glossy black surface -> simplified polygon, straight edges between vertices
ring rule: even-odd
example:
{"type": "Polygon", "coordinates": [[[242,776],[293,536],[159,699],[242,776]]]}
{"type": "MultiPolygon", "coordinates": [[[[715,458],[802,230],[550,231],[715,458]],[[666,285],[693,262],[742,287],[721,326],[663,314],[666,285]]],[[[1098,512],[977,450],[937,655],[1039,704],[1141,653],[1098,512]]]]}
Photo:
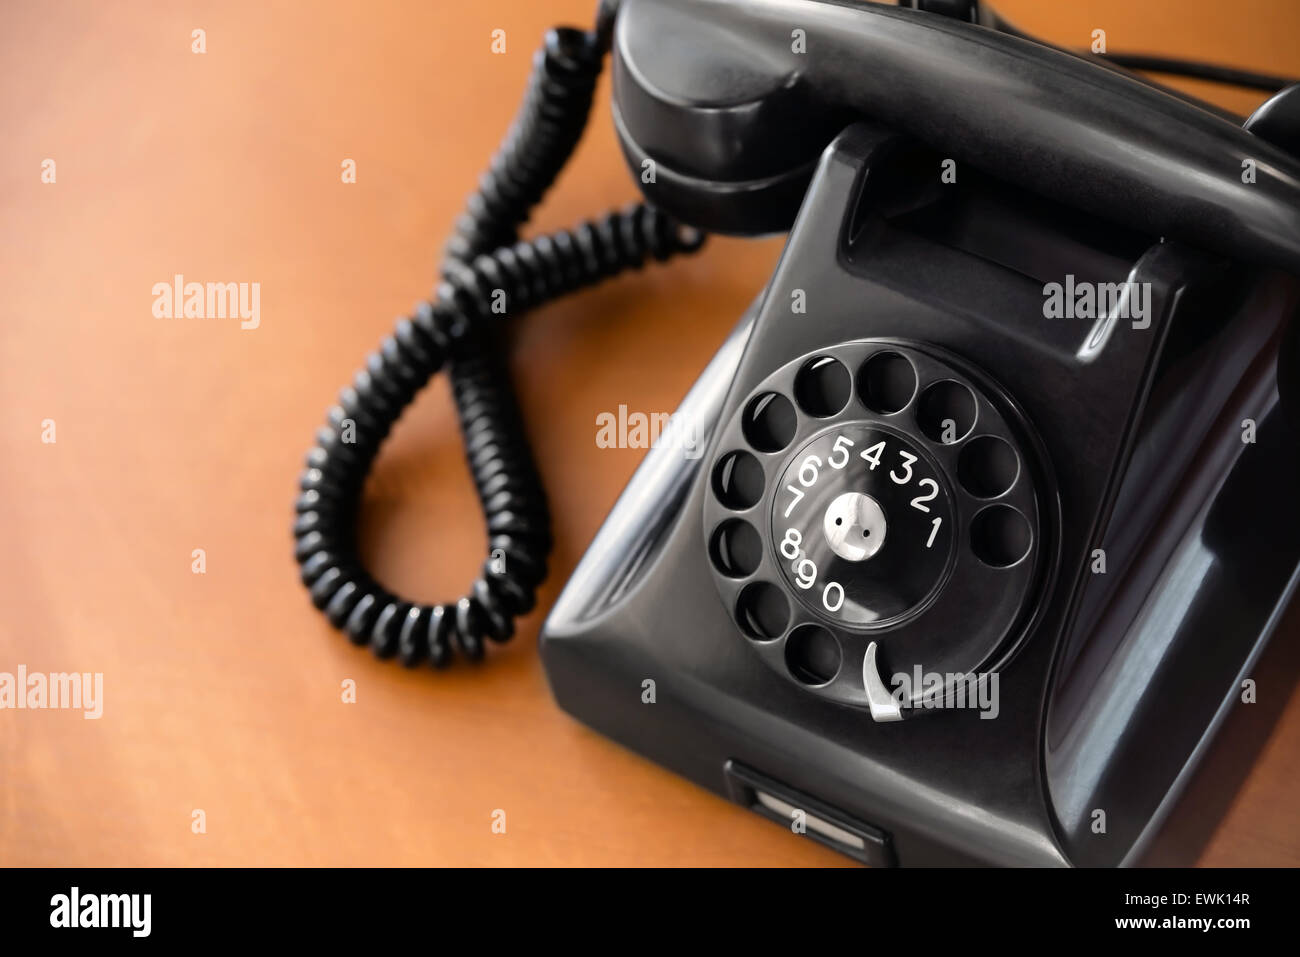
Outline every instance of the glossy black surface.
{"type": "Polygon", "coordinates": [[[1205,249],[1300,271],[1300,161],[1223,118],[1119,72],[1058,50],[938,14],[832,0],[623,0],[614,41],[615,122],[632,170],[641,181],[646,158],[657,165],[655,181],[641,184],[648,198],[684,220],[718,231],[749,233],[787,229],[819,151],[850,117],[867,117],[922,140],[940,153],[1116,224],[1186,241],[1205,249]],[[1254,164],[1254,182],[1243,182],[1244,163],[1254,164]]]}
{"type": "MultiPolygon", "coordinates": [[[[717,43],[716,70],[697,64],[692,83],[728,82],[728,58],[748,49],[741,98],[719,116],[667,130],[641,116],[669,158],[685,160],[695,137],[719,140],[692,161],[712,177],[770,131],[771,114],[747,123],[743,107],[781,67],[789,12],[849,65],[869,42],[875,58],[854,106],[914,135],[863,122],[848,127],[821,156],[773,279],[683,402],[676,419],[700,425],[707,451],[695,458],[667,439],[648,455],[555,605],[542,634],[542,655],[556,700],[578,719],[707,787],[751,807],[753,784],[738,787],[729,767],[798,795],[872,835],[898,864],[1131,865],[1188,822],[1173,811],[1222,725],[1267,730],[1240,693],[1246,680],[1290,687],[1291,670],[1255,670],[1291,599],[1300,567],[1300,403],[1296,402],[1298,281],[1266,264],[1293,261],[1286,242],[1273,243],[1275,202],[1290,196],[1295,162],[1209,120],[1086,73],[1091,105],[1078,105],[1079,68],[907,14],[871,15],[839,5],[774,0],[747,5],[667,1],[664,34],[691,43],[680,18],[698,6],[701,37],[717,43]],[[809,609],[774,569],[792,616],[800,609],[834,637],[838,662],[792,618],[779,634],[749,634],[735,604],[775,556],[771,487],[808,439],[795,436],[827,433],[837,415],[801,398],[796,375],[811,360],[856,349],[851,369],[881,342],[944,355],[1005,410],[1016,476],[1034,488],[1036,571],[1023,602],[995,589],[930,604],[896,628],[917,630],[906,646],[918,664],[987,671],[998,677],[995,713],[966,707],[877,724],[861,702],[862,630],[809,609]],[[1052,284],[1129,283],[1125,311],[1052,319],[1045,301],[1052,284]],[[1276,178],[1262,205],[1240,205],[1222,181],[1247,147],[1268,158],[1276,178]],[[791,395],[792,420],[768,446],[744,425],[757,396],[791,395]],[[981,85],[980,64],[1012,55],[1028,64],[1005,103],[981,85]],[[956,183],[937,187],[934,172],[950,147],[975,166],[1020,150],[995,179],[963,164],[956,183]],[[743,520],[760,535],[760,557],[747,559],[744,539],[729,544],[724,569],[711,537],[724,520],[743,520]],[[1176,150],[1186,163],[1159,183],[1143,181],[1145,163],[1176,150]],[[954,116],[954,82],[991,96],[971,113],[954,116]],[[1076,174],[1067,185],[1020,173],[1030,159],[1076,174]],[[874,99],[910,81],[906,110],[874,99]],[[983,626],[998,634],[985,648],[970,637],[983,626]],[[1123,154],[1139,158],[1127,173],[1112,167],[1123,154]],[[791,302],[802,295],[808,308],[792,322],[791,302]],[[655,681],[655,703],[643,703],[644,681],[655,681]],[[1025,115],[994,130],[993,121],[1019,110],[1025,115]],[[1143,215],[1116,210],[1124,195],[1143,215]],[[1160,236],[1199,217],[1202,226],[1160,236]],[[816,682],[835,660],[836,680],[816,682]],[[907,62],[941,51],[926,67],[907,62]]],[[[781,219],[779,189],[734,192],[700,176],[646,193],[680,200],[709,226],[753,203],[745,228],[781,219]]],[[[957,496],[994,492],[1010,468],[988,447],[977,467],[921,435],[957,496]]],[[[642,0],[628,0],[619,20],[623,56],[634,26],[658,22],[642,0]]],[[[1281,105],[1258,128],[1279,144],[1289,136],[1281,105]]],[[[625,134],[640,94],[616,88],[625,134]]],[[[805,144],[785,144],[773,157],[797,165],[805,144]]],[[[1195,850],[1187,840],[1172,847],[1178,863],[1195,850]]]]}

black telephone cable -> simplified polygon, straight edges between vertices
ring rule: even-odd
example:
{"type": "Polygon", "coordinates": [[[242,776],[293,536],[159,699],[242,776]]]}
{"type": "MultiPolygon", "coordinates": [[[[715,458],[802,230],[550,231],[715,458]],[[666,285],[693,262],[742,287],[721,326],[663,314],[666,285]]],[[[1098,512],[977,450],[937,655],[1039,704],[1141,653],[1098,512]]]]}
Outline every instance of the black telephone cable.
{"type": "Polygon", "coordinates": [[[356,644],[367,644],[381,657],[397,656],[408,667],[427,659],[435,668],[448,664],[456,647],[469,660],[483,657],[485,638],[503,642],[513,635],[515,618],[533,609],[552,543],[546,496],[533,460],[503,356],[496,303],[504,301],[509,316],[655,260],[699,249],[705,237],[643,202],[553,234],[519,243],[517,232],[570,157],[586,125],[608,41],[609,20],[602,9],[602,22],[594,33],[561,27],[547,32],[517,116],[449,240],[435,298],[398,323],[339,396],[307,457],[296,504],[295,555],[313,603],[356,644]],[[485,518],[489,555],[466,595],[453,604],[425,604],[404,599],[382,587],[362,566],[356,538],[358,508],[365,481],[386,436],[416,394],[444,367],[448,369],[468,463],[485,518]]]}

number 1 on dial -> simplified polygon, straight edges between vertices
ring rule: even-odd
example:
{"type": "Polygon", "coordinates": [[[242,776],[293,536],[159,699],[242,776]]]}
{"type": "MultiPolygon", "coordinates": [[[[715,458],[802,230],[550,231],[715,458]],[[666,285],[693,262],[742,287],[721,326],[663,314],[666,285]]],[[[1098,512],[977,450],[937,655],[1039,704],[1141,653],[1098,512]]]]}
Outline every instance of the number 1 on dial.
{"type": "Polygon", "coordinates": [[[942,522],[942,517],[936,517],[932,523],[932,528],[926,544],[927,549],[932,546],[942,522]]]}

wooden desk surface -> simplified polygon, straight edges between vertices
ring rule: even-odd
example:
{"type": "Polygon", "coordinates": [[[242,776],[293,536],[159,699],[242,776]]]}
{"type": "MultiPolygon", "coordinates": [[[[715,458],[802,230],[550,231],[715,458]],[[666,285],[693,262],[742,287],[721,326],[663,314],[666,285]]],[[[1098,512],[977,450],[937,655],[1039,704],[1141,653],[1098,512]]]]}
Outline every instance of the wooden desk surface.
{"type": "MultiPolygon", "coordinates": [[[[296,578],[287,526],[302,456],[328,404],[396,317],[427,293],[445,233],[515,111],[539,36],[553,22],[588,23],[595,0],[363,3],[83,3],[7,3],[0,12],[0,183],[0,524],[7,538],[0,581],[0,670],[103,672],[105,700],[99,721],[71,711],[0,711],[0,864],[565,864],[840,865],[846,861],[733,807],[575,724],[549,700],[534,641],[544,613],[643,454],[595,447],[595,415],[608,410],[671,411],[773,266],[781,241],[714,240],[703,255],[574,296],[523,320],[513,365],[556,517],[554,567],[539,609],[485,667],[408,671],[350,647],[311,608],[296,578]],[[260,283],[260,325],[244,330],[236,319],[155,319],[153,286],[179,274],[188,280],[260,283]],[[506,54],[490,53],[492,30],[506,30],[506,54]],[[356,160],[356,184],[341,183],[343,160],[356,160]],[[506,835],[492,833],[493,810],[506,810],[506,835]],[[206,30],[206,53],[192,53],[192,30],[206,30]],[[344,680],[356,681],[356,704],[341,702],[344,680]],[[206,573],[193,573],[194,549],[205,550],[206,573]],[[44,160],[54,160],[55,183],[42,183],[44,160]]],[[[438,380],[401,423],[379,461],[365,515],[365,549],[379,578],[420,599],[458,596],[483,556],[483,536],[444,381],[438,380]]],[[[1121,45],[1300,74],[1300,9],[1286,2],[1002,2],[1001,9],[1033,33],[1081,45],[1098,26],[1121,45]]],[[[1204,864],[1299,864],[1300,698],[1295,698],[1203,858],[1204,864]]],[[[588,138],[534,224],[558,228],[636,196],[613,141],[605,82],[588,138]]],[[[1260,96],[1221,92],[1219,102],[1247,112],[1260,96]]]]}

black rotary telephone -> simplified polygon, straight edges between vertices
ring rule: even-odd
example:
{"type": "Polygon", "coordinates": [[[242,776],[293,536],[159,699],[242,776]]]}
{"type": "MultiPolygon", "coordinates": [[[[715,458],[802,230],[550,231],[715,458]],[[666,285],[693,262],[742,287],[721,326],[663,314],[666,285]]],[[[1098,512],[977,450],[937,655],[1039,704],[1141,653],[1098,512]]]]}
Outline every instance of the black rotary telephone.
{"type": "Polygon", "coordinates": [[[332,408],[303,473],[294,535],[303,579],[316,606],[355,642],[410,665],[479,657],[533,606],[551,545],[546,503],[503,366],[499,302],[510,315],[645,263],[698,249],[706,233],[790,233],[775,274],[693,388],[606,521],[548,617],[540,640],[545,668],[559,705],[589,725],[712,790],[869,863],[1129,864],[1145,859],[1221,725],[1251,697],[1259,659],[1295,591],[1300,552],[1297,308],[1300,297],[1300,88],[1256,74],[1147,58],[1082,57],[1028,39],[971,0],[914,0],[909,10],[826,0],[628,0],[600,3],[596,29],[548,33],[520,112],[449,241],[436,295],[385,339],[332,408]],[[437,370],[449,373],[491,550],[468,594],[453,604],[423,605],[393,596],[362,569],[352,527],[364,479],[393,422],[437,370]],[[566,231],[520,242],[517,231],[565,164],[584,129],[604,56],[611,52],[617,136],[647,202],[566,231]],[[1280,91],[1245,123],[1126,73],[1125,63],[1280,91]],[[685,454],[672,429],[697,429],[705,454],[685,454]]]}

